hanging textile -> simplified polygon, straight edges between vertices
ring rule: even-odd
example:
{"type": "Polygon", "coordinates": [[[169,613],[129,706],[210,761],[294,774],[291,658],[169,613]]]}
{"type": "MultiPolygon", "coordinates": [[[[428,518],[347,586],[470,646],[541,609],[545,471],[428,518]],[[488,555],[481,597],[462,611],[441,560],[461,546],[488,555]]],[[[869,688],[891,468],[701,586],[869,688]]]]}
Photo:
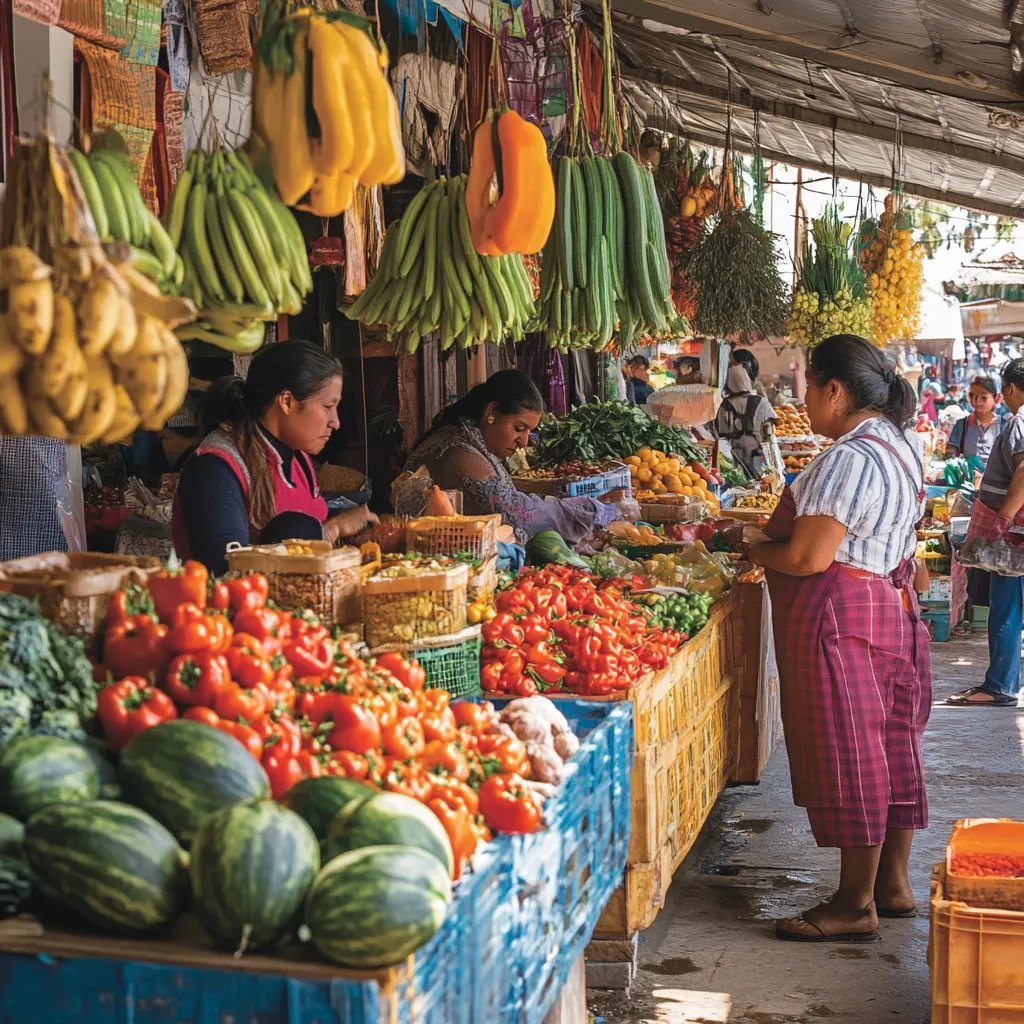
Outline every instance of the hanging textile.
{"type": "Polygon", "coordinates": [[[458,70],[455,64],[442,61],[425,53],[402,55],[390,74],[402,117],[402,127],[408,170],[420,176],[429,176],[434,166],[447,163],[450,144],[456,120],[458,70]],[[432,129],[426,113],[431,114],[436,120],[432,129]]]}

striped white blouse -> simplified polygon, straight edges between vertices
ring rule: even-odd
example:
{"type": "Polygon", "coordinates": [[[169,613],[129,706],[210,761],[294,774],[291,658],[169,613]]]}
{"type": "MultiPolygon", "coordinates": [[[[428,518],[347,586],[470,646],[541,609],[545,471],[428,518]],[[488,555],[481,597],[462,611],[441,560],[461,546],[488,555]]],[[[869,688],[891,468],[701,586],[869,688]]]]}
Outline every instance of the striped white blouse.
{"type": "Polygon", "coordinates": [[[798,516],[828,515],[846,526],[847,533],[836,554],[835,561],[880,575],[890,574],[906,558],[913,556],[916,545],[915,525],[924,511],[917,495],[923,486],[923,474],[918,456],[900,430],[883,416],[864,421],[837,441],[834,447],[816,457],[801,473],[791,487],[798,516]],[[889,449],[875,441],[864,439],[863,435],[874,435],[895,448],[905,464],[906,469],[889,449]]]}

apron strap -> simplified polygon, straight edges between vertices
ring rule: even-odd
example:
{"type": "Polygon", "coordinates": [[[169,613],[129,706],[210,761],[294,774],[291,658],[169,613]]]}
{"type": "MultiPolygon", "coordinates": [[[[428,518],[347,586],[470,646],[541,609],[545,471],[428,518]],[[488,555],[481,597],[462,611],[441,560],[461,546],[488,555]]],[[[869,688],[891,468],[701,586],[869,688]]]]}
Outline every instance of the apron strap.
{"type": "MultiPolygon", "coordinates": [[[[856,440],[866,440],[876,442],[888,450],[895,458],[911,481],[912,484],[916,484],[916,479],[907,463],[894,446],[890,443],[875,435],[869,434],[862,434],[856,440]]],[[[926,495],[926,491],[922,486],[917,492],[917,498],[919,502],[923,501],[926,495]]]]}

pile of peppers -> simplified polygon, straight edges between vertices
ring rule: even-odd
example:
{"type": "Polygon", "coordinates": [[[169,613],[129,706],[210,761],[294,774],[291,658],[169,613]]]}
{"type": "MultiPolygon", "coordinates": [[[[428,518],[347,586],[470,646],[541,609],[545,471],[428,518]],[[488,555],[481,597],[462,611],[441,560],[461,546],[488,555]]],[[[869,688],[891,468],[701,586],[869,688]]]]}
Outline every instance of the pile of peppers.
{"type": "Polygon", "coordinates": [[[219,581],[209,580],[202,564],[187,562],[152,575],[145,588],[134,584],[114,595],[109,606],[97,679],[107,682],[98,696],[98,715],[107,747],[120,752],[140,731],[178,717],[200,721],[237,739],[265,768],[275,800],[302,779],[337,774],[415,798],[431,807],[448,832],[459,866],[494,832],[531,832],[541,826],[541,808],[522,781],[530,775],[530,760],[522,742],[499,732],[492,704],[450,703],[447,690],[425,689],[426,673],[418,663],[391,652],[366,662],[308,612],[286,612],[267,606],[268,582],[261,574],[219,581]]]}
{"type": "Polygon", "coordinates": [[[599,578],[565,565],[551,565],[521,572],[496,598],[497,615],[483,626],[482,687],[485,692],[523,696],[561,691],[584,695],[604,695],[629,689],[643,674],[665,667],[686,636],[674,630],[652,628],[642,608],[625,597],[617,581],[599,578]]]}

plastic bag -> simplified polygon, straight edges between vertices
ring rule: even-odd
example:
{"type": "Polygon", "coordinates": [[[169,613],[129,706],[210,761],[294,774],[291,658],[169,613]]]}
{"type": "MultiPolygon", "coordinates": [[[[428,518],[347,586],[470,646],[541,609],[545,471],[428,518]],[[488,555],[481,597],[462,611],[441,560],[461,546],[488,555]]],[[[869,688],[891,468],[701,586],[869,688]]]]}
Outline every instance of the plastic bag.
{"type": "Polygon", "coordinates": [[[66,450],[65,472],[57,482],[56,501],[62,528],[67,544],[68,551],[80,551],[86,549],[86,537],[83,484],[83,469],[80,446],[68,446],[66,450]]]}
{"type": "Polygon", "coordinates": [[[1018,514],[1017,519],[1011,521],[1001,516],[978,500],[974,504],[966,539],[958,554],[958,558],[962,565],[971,568],[978,568],[1004,576],[1024,576],[1024,524],[1021,520],[1024,512],[1018,514]]]}
{"type": "MultiPolygon", "coordinates": [[[[392,505],[397,515],[415,518],[424,514],[428,496],[435,483],[424,465],[413,472],[404,472],[392,483],[391,494],[392,505]]],[[[462,491],[444,491],[453,505],[456,514],[462,514],[462,491]]]]}

